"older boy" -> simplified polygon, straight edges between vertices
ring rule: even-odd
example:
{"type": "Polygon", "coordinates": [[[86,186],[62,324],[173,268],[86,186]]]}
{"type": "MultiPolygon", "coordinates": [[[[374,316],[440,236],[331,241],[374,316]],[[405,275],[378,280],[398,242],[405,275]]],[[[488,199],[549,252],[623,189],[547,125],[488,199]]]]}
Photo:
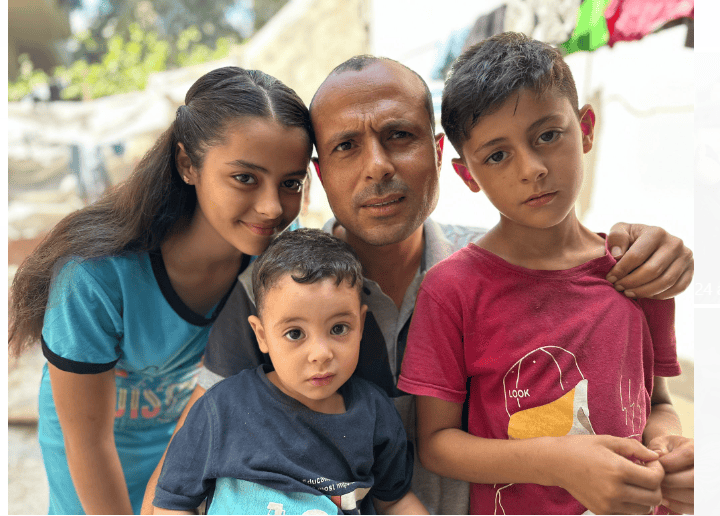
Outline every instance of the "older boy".
{"type": "Polygon", "coordinates": [[[197,402],[169,447],[155,493],[154,506],[168,513],[189,512],[207,498],[209,514],[291,514],[373,513],[375,508],[384,513],[413,514],[428,513],[410,490],[413,461],[401,421],[391,401],[376,385],[351,376],[356,368],[367,306],[361,304],[362,270],[357,257],[348,245],[319,230],[302,229],[281,234],[254,264],[253,285],[259,315],[249,317],[262,351],[269,354],[272,365],[246,370],[217,384],[197,402]]]}
{"type": "Polygon", "coordinates": [[[398,388],[418,396],[418,456],[425,467],[441,475],[471,482],[471,512],[476,514],[561,513],[646,513],[667,498],[660,487],[664,476],[658,453],[643,446],[661,449],[669,443],[683,445],[679,420],[671,405],[664,377],[679,375],[673,328],[674,301],[632,300],[619,294],[605,278],[615,263],[602,237],[581,226],[573,207],[582,185],[582,155],[592,148],[594,115],[589,104],[580,109],[571,72],[556,49],[518,34],[506,33],[478,43],[457,60],[443,92],[442,119],[447,135],[461,157],[455,163],[471,191],[483,190],[500,212],[500,222],[486,234],[428,271],[419,292],[398,388]],[[469,396],[468,431],[460,429],[465,396],[469,396]]]}

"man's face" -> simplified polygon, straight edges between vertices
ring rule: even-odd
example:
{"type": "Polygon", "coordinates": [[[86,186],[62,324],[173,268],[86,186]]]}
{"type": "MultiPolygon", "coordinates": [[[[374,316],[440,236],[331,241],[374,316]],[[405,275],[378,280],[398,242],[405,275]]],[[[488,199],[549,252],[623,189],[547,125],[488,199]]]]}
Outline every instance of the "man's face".
{"type": "Polygon", "coordinates": [[[322,181],[331,207],[336,217],[349,234],[369,244],[381,246],[403,241],[416,231],[436,207],[441,154],[436,149],[436,141],[424,101],[424,89],[418,77],[395,63],[377,62],[358,72],[347,71],[328,79],[317,94],[313,104],[312,121],[315,132],[322,181]]]}

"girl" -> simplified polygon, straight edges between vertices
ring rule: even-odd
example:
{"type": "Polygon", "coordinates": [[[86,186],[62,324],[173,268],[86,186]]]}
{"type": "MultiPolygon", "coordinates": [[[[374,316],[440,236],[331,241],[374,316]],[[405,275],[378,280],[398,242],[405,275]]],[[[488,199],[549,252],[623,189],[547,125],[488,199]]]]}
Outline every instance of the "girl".
{"type": "Polygon", "coordinates": [[[164,452],[178,418],[191,394],[210,327],[250,256],[260,254],[275,235],[287,227],[298,214],[312,146],[308,109],[292,89],[262,72],[227,66],[204,75],[190,88],[174,122],[141,161],[129,179],[94,204],[64,218],[19,269],[12,286],[10,341],[13,354],[39,339],[47,359],[40,390],[39,437],[50,487],[50,513],[139,513],[146,482],[164,452]]]}

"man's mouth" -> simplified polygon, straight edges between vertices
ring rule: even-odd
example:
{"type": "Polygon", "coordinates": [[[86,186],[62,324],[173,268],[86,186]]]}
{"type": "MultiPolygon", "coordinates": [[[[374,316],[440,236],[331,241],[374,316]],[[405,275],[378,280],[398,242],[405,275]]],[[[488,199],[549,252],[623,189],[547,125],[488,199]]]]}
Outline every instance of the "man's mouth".
{"type": "Polygon", "coordinates": [[[363,207],[381,207],[386,206],[397,203],[404,199],[403,195],[398,197],[387,200],[375,201],[371,203],[367,203],[363,204],[363,207]]]}

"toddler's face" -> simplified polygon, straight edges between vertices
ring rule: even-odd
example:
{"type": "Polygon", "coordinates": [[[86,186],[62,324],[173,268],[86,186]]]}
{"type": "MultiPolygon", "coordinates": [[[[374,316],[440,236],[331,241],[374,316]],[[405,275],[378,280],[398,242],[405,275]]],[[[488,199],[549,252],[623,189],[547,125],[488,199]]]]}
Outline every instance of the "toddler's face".
{"type": "Polygon", "coordinates": [[[335,278],[326,278],[314,283],[297,284],[288,273],[267,291],[263,300],[262,319],[252,316],[248,318],[255,331],[261,351],[269,354],[275,370],[267,376],[280,390],[315,411],[329,413],[344,412],[343,399],[337,391],[350,377],[356,368],[367,306],[361,305],[359,291],[345,282],[335,285],[335,278]]]}
{"type": "Polygon", "coordinates": [[[464,163],[472,178],[466,181],[472,191],[484,190],[489,199],[500,212],[503,222],[541,229],[553,227],[567,219],[579,194],[583,179],[582,155],[591,149],[593,137],[592,129],[593,113],[589,104],[580,109],[580,120],[567,98],[551,91],[539,98],[532,91],[521,90],[516,94],[511,95],[496,112],[482,117],[473,129],[463,147],[464,163]],[[590,128],[587,134],[581,130],[581,123],[590,128]]]}

